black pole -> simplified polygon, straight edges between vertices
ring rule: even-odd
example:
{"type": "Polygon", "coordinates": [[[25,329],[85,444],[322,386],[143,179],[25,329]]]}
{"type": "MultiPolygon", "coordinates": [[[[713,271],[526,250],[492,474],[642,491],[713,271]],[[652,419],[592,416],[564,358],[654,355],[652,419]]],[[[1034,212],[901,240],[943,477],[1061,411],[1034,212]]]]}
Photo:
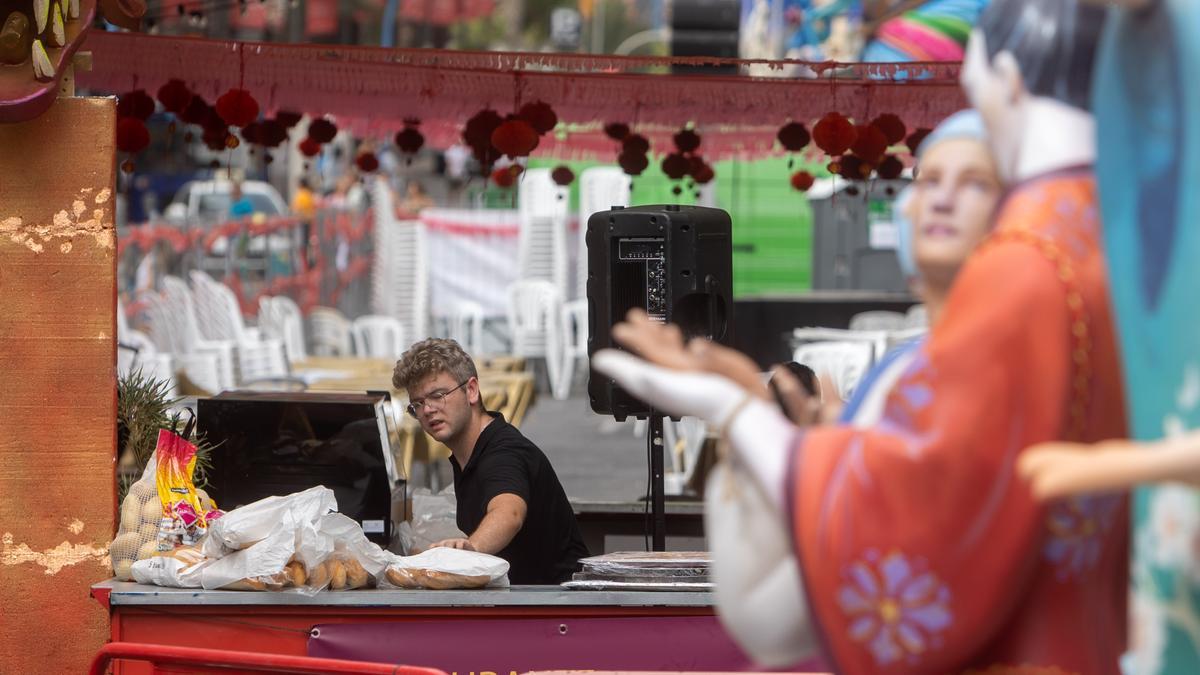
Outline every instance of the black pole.
{"type": "Polygon", "coordinates": [[[652,413],[649,417],[648,440],[650,452],[652,478],[651,493],[652,509],[652,551],[665,551],[666,524],[665,509],[664,456],[664,417],[658,413],[652,413]]]}

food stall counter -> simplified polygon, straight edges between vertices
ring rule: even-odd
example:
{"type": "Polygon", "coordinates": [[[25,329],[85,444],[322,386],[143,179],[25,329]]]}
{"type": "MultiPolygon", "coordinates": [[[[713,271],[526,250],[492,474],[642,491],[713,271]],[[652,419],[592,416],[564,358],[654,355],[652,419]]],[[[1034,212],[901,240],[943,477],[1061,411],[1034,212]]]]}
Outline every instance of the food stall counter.
{"type": "MultiPolygon", "coordinates": [[[[713,610],[711,593],[694,591],[581,591],[552,586],[521,586],[476,590],[414,590],[380,589],[317,593],[313,597],[291,592],[251,592],[169,588],[109,580],[92,586],[92,596],[109,612],[111,639],[117,641],[337,658],[434,667],[456,675],[508,675],[535,670],[612,670],[737,671],[751,664],[721,627],[713,610]]],[[[118,673],[149,673],[133,663],[122,666],[118,673]]]]}

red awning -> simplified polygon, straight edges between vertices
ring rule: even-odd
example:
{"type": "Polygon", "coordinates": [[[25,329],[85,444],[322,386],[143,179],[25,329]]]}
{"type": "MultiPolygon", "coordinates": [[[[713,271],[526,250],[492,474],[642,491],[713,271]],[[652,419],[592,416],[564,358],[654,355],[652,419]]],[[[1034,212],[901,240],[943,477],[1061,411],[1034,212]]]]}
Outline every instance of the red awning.
{"type": "MultiPolygon", "coordinates": [[[[180,78],[210,101],[231,87],[243,86],[253,92],[265,112],[283,109],[337,117],[340,125],[382,134],[401,128],[404,118],[418,117],[431,144],[451,140],[462,123],[481,108],[491,107],[504,114],[523,103],[540,99],[552,105],[562,122],[598,127],[605,122],[624,121],[646,134],[666,133],[690,122],[702,127],[706,156],[725,156],[743,150],[759,153],[774,146],[774,130],[790,119],[809,122],[833,110],[861,120],[885,113],[898,114],[910,128],[930,127],[966,104],[958,84],[959,63],[892,64],[812,64],[818,71],[836,68],[841,78],[800,79],[652,74],[677,62],[706,63],[721,60],[432,50],[225,41],[92,31],[84,47],[94,53],[94,70],[76,74],[81,87],[116,93],[141,88],[152,91],[171,78],[180,78]]],[[[611,146],[597,133],[569,139],[573,148],[589,142],[599,151],[611,146]]],[[[736,61],[782,68],[794,62],[736,61]]]]}

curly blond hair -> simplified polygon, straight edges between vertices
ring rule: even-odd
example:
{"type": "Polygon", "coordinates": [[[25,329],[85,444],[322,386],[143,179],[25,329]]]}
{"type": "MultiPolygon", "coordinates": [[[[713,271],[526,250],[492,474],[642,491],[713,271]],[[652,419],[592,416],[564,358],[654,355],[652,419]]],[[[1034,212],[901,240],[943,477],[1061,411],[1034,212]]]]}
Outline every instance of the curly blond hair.
{"type": "Polygon", "coordinates": [[[472,359],[454,339],[429,338],[414,344],[403,354],[395,366],[392,381],[396,389],[408,389],[430,376],[445,372],[451,374],[457,382],[461,383],[478,376],[476,367],[472,359]]]}

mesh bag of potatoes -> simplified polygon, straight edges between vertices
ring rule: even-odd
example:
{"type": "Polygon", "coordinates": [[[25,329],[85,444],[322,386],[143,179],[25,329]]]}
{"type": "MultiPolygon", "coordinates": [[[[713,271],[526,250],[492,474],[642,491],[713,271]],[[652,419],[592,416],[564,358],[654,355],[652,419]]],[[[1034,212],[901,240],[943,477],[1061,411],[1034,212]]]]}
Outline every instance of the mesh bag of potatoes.
{"type": "MultiPolygon", "coordinates": [[[[122,581],[132,580],[132,567],[135,562],[172,550],[177,546],[172,542],[167,542],[161,531],[163,526],[164,510],[157,486],[157,464],[153,456],[139,480],[131,485],[121,505],[118,534],[109,545],[110,558],[115,578],[122,581]]],[[[215,506],[203,490],[193,488],[203,511],[215,511],[215,506]]]]}
{"type": "Polygon", "coordinates": [[[492,586],[507,586],[509,563],[502,558],[479,552],[448,548],[433,548],[412,556],[392,556],[380,585],[406,589],[428,589],[439,590],[481,588],[492,586]]]}

